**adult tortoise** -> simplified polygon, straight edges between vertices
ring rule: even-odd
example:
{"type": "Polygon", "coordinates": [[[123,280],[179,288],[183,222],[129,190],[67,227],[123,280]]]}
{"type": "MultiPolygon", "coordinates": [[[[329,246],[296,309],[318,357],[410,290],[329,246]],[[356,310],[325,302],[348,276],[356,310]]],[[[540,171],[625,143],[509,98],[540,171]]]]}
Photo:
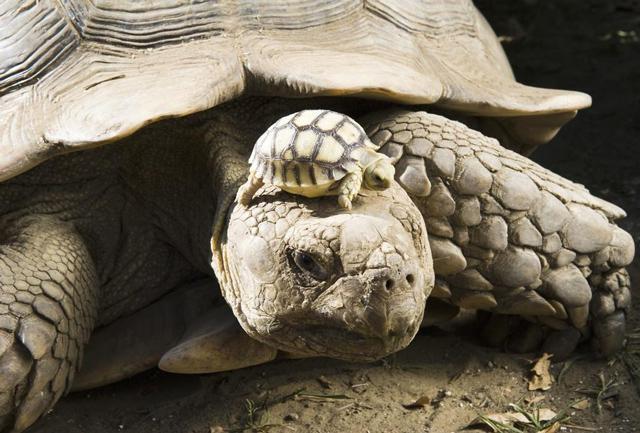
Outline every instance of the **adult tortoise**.
{"type": "Polygon", "coordinates": [[[490,337],[503,314],[522,318],[527,325],[507,330],[517,351],[567,349],[590,337],[597,349],[608,355],[623,345],[626,309],[631,301],[626,267],[635,252],[630,236],[612,223],[625,212],[460,123],[432,113],[436,110],[465,121],[524,154],[551,138],[562,124],[591,101],[582,93],[527,87],[516,82],[494,33],[470,1],[377,1],[229,2],[8,0],[0,6],[0,431],[22,431],[44,413],[67,391],[109,383],[156,365],[175,372],[221,371],[271,361],[280,353],[328,356],[352,360],[375,359],[407,346],[421,324],[427,296],[439,309],[454,313],[460,308],[489,310],[490,337]],[[260,189],[247,207],[232,205],[237,189],[248,177],[247,159],[257,138],[279,117],[308,108],[333,110],[356,118],[395,165],[397,181],[384,191],[363,190],[350,212],[338,206],[334,197],[306,198],[269,187],[260,189]]]}

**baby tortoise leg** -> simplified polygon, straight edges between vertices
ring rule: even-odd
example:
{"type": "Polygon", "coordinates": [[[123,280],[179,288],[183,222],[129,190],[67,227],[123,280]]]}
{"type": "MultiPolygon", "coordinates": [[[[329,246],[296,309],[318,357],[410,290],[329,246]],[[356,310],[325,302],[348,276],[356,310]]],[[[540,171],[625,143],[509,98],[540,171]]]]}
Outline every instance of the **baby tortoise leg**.
{"type": "Polygon", "coordinates": [[[357,195],[362,185],[363,175],[361,171],[358,171],[349,173],[341,180],[337,191],[338,197],[338,201],[341,207],[348,210],[351,210],[353,201],[357,195]]]}
{"type": "Polygon", "coordinates": [[[97,279],[94,265],[81,237],[70,224],[48,216],[30,216],[7,224],[0,234],[0,378],[0,432],[20,432],[29,426],[50,409],[57,400],[69,389],[81,362],[83,347],[90,335],[97,313],[97,279]]]}
{"type": "MultiPolygon", "coordinates": [[[[630,303],[629,277],[625,268],[634,258],[634,244],[630,235],[615,225],[614,221],[624,216],[624,211],[593,196],[583,187],[554,174],[522,156],[500,146],[496,140],[486,137],[458,122],[423,112],[390,111],[376,114],[362,120],[374,143],[395,162],[397,180],[410,194],[425,218],[436,274],[436,283],[432,295],[463,308],[484,310],[501,315],[520,316],[515,323],[498,318],[489,321],[496,336],[512,342],[525,333],[532,342],[540,340],[544,350],[566,355],[581,341],[591,337],[596,349],[604,355],[610,355],[623,347],[626,313],[630,303]],[[508,328],[505,332],[495,328],[497,322],[508,328]]],[[[532,344],[522,346],[521,350],[529,349],[532,344]]]]}
{"type": "Polygon", "coordinates": [[[262,180],[251,173],[247,182],[240,187],[237,194],[236,199],[238,203],[244,206],[248,206],[250,204],[251,200],[255,194],[264,184],[262,180]]]}

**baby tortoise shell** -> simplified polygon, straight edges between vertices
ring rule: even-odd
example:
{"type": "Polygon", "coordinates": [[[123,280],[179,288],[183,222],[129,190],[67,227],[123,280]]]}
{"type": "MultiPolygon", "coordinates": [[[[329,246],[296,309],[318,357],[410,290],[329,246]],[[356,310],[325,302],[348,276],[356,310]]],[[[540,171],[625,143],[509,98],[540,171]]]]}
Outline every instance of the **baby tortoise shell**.
{"type": "Polygon", "coordinates": [[[377,152],[361,126],[349,117],[343,114],[327,110],[304,110],[282,118],[272,125],[257,141],[249,161],[251,165],[249,179],[239,190],[237,199],[240,204],[247,205],[257,190],[264,184],[271,184],[291,193],[313,198],[329,195],[337,195],[339,204],[346,209],[351,209],[351,202],[357,195],[362,185],[370,189],[379,190],[388,188],[395,174],[395,170],[388,157],[377,152]]]}

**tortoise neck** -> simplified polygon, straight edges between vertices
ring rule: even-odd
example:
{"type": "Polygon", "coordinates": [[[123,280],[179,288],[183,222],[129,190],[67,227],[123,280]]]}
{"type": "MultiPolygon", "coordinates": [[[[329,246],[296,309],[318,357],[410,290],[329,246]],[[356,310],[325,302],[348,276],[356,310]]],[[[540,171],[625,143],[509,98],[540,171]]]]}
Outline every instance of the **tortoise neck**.
{"type": "Polygon", "coordinates": [[[242,135],[230,134],[222,129],[228,128],[228,124],[213,123],[205,136],[205,140],[209,146],[209,158],[208,162],[210,173],[212,173],[212,190],[215,203],[215,211],[212,232],[212,248],[216,249],[223,235],[228,213],[233,203],[238,189],[246,181],[249,171],[248,154],[250,150],[251,134],[242,135]]]}
{"type": "MultiPolygon", "coordinates": [[[[246,97],[232,101],[200,114],[200,119],[203,120],[204,142],[208,150],[208,170],[211,177],[211,190],[215,210],[211,227],[211,238],[209,255],[212,259],[211,264],[218,279],[224,278],[222,266],[223,246],[226,239],[226,231],[228,216],[233,207],[237,191],[246,180],[249,173],[248,159],[256,141],[269,126],[283,116],[303,109],[320,107],[344,112],[350,115],[357,115],[367,111],[371,103],[341,98],[325,98],[293,99],[258,97],[246,97]]],[[[379,155],[372,151],[373,156],[379,155]]]]}

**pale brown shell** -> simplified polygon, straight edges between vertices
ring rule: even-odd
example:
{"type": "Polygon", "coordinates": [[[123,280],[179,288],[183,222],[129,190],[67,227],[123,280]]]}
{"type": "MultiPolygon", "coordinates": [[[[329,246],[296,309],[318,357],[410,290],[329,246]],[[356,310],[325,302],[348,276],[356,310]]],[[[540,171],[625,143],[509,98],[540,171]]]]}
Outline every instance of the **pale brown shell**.
{"type": "Polygon", "coordinates": [[[344,114],[326,110],[304,110],[282,118],[270,127],[258,140],[250,159],[252,172],[266,183],[278,186],[311,187],[332,183],[342,178],[348,173],[362,168],[358,161],[364,154],[358,151],[366,147],[373,149],[373,145],[360,125],[344,114]]]}
{"type": "Polygon", "coordinates": [[[121,138],[158,119],[185,115],[207,109],[251,90],[252,94],[295,96],[328,95],[356,95],[413,104],[434,104],[468,113],[507,117],[511,128],[521,118],[524,126],[530,125],[544,135],[557,128],[572,115],[560,116],[550,128],[536,117],[571,113],[590,104],[590,98],[582,93],[527,87],[516,82],[497,38],[470,0],[425,0],[307,0],[291,2],[265,0],[243,1],[115,0],[6,0],[0,4],[0,181],[13,176],[57,154],[95,146],[121,138]]]}

